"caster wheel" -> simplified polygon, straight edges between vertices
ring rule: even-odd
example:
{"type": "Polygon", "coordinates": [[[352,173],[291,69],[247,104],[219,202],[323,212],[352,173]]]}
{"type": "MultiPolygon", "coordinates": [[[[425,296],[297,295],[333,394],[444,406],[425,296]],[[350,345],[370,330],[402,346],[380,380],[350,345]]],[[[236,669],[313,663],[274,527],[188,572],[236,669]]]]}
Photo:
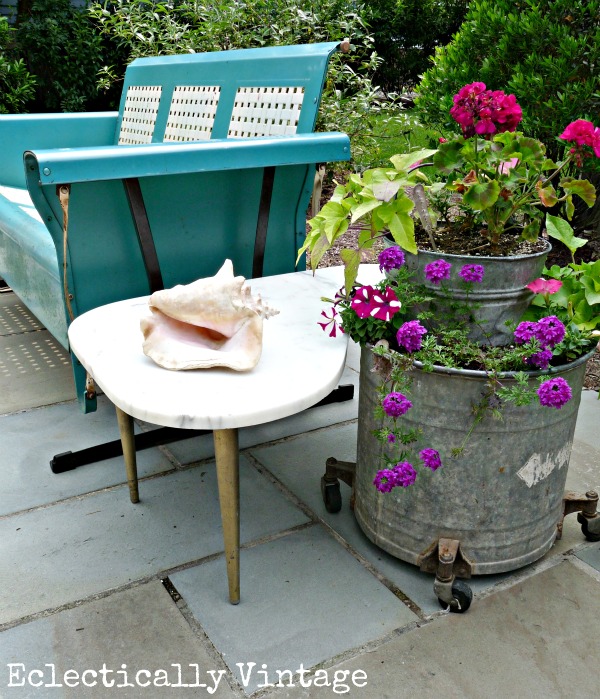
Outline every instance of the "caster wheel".
{"type": "Polygon", "coordinates": [[[321,489],[323,500],[326,510],[330,513],[338,513],[341,509],[342,503],[340,485],[338,481],[332,482],[327,482],[324,477],[321,480],[321,489]]]}
{"type": "Polygon", "coordinates": [[[439,603],[444,609],[448,609],[452,612],[457,613],[463,613],[467,611],[472,603],[473,593],[468,584],[460,580],[455,580],[452,586],[452,594],[456,604],[449,604],[438,598],[439,603]]]}
{"type": "Polygon", "coordinates": [[[578,521],[581,525],[582,532],[585,537],[587,541],[594,542],[600,541],[600,533],[590,531],[588,524],[588,520],[580,514],[578,516],[578,521]]]}

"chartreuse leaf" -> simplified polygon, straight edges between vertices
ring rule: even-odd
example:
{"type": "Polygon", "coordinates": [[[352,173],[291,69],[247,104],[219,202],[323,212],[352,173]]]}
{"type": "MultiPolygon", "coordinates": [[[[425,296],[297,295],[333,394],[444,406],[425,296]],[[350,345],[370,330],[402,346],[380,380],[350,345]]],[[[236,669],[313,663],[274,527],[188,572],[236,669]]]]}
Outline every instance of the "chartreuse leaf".
{"type": "Polygon", "coordinates": [[[575,236],[572,228],[568,222],[561,218],[548,214],[546,217],[546,227],[549,236],[559,240],[574,254],[575,250],[587,243],[586,239],[579,238],[575,236]]]}
{"type": "Polygon", "coordinates": [[[382,201],[375,199],[371,199],[361,203],[352,210],[351,223],[354,223],[362,218],[374,209],[378,207],[382,204],[382,201]]]}
{"type": "Polygon", "coordinates": [[[424,160],[434,155],[438,151],[434,149],[420,149],[420,150],[405,154],[398,154],[391,157],[390,159],[397,171],[404,171],[424,160]]]}
{"type": "Polygon", "coordinates": [[[396,243],[402,248],[410,253],[417,254],[417,247],[414,235],[414,220],[407,214],[399,212],[392,216],[388,224],[389,229],[396,243]]]}
{"type": "Polygon", "coordinates": [[[500,184],[495,180],[482,183],[476,183],[469,186],[463,197],[464,203],[476,211],[482,211],[494,205],[498,198],[500,191],[500,184]]]}
{"type": "Polygon", "coordinates": [[[345,249],[340,252],[340,256],[345,267],[344,275],[346,294],[348,296],[352,289],[356,280],[361,259],[360,251],[356,249],[345,249]]]}
{"type": "Polygon", "coordinates": [[[577,194],[589,207],[593,206],[596,200],[596,193],[594,185],[587,180],[580,180],[569,177],[565,177],[560,182],[560,186],[569,194],[577,194]]]}
{"type": "Polygon", "coordinates": [[[400,180],[387,180],[372,184],[372,191],[374,196],[378,202],[382,201],[387,202],[391,200],[396,195],[400,188],[401,184],[400,180]]]}

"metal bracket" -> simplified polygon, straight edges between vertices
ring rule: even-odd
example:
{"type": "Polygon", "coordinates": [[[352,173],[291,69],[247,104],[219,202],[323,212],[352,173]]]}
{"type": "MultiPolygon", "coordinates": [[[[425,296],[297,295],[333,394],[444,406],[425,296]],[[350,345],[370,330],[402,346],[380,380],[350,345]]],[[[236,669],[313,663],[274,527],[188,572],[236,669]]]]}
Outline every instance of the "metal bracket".
{"type": "Polygon", "coordinates": [[[339,461],[333,457],[329,457],[326,462],[326,470],[322,480],[322,489],[332,486],[339,491],[339,482],[340,480],[350,486],[352,490],[350,501],[350,507],[353,511],[355,501],[354,486],[356,467],[356,463],[352,462],[339,461]]]}
{"type": "Polygon", "coordinates": [[[592,540],[600,540],[600,514],[597,510],[599,496],[597,492],[590,490],[583,495],[570,491],[565,491],[563,499],[563,511],[560,519],[557,525],[557,540],[562,538],[563,525],[565,516],[577,512],[578,514],[577,520],[582,526],[582,530],[586,536],[591,535],[592,540]]]}
{"type": "Polygon", "coordinates": [[[460,541],[451,539],[441,538],[434,543],[418,557],[417,562],[421,571],[436,574],[436,580],[447,582],[448,580],[453,581],[455,577],[466,578],[470,578],[472,574],[473,564],[462,553],[460,549],[460,541]]]}
{"type": "MultiPolygon", "coordinates": [[[[50,464],[52,472],[57,474],[72,470],[80,466],[119,456],[123,454],[121,439],[97,445],[74,452],[70,451],[57,454],[51,459],[50,464]]],[[[137,451],[210,433],[210,430],[195,430],[164,427],[135,435],[135,446],[137,451]]],[[[353,399],[354,391],[354,384],[341,384],[312,408],[353,399]]]]}

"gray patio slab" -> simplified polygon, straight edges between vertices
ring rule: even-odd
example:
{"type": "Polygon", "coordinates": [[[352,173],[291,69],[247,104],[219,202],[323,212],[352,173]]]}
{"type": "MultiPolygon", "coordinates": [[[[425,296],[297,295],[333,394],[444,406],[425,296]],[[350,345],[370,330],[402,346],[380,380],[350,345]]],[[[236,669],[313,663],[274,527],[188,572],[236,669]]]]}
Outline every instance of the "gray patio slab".
{"type": "MultiPolygon", "coordinates": [[[[8,415],[2,417],[2,458],[0,462],[0,475],[2,483],[2,496],[0,500],[0,516],[51,503],[73,496],[120,484],[126,481],[123,457],[119,457],[79,467],[75,470],[59,474],[52,474],[49,463],[54,455],[70,450],[74,451],[119,438],[119,432],[114,408],[106,398],[98,397],[98,411],[84,416],[76,401],[8,415]]],[[[170,470],[174,467],[158,448],[138,452],[138,474],[142,477],[170,470]]]]}
{"type": "Polygon", "coordinates": [[[268,696],[273,699],[325,698],[333,696],[334,672],[339,672],[338,690],[345,684],[351,685],[347,697],[404,699],[417,696],[428,699],[442,696],[451,699],[495,699],[503,697],[558,699],[597,693],[600,636],[596,632],[600,595],[600,583],[570,563],[562,563],[501,592],[477,601],[466,615],[447,614],[419,628],[411,629],[378,648],[376,652],[362,654],[329,668],[329,686],[302,688],[297,680],[295,688],[273,690],[268,696]],[[359,688],[352,686],[352,673],[360,670],[367,675],[366,686],[359,688]]]}
{"type": "MultiPolygon", "coordinates": [[[[0,589],[13,591],[0,606],[0,623],[14,620],[155,575],[160,572],[222,551],[223,547],[215,469],[213,463],[140,483],[140,504],[130,504],[126,486],[64,501],[53,506],[35,509],[0,520],[0,560],[7,562],[0,570],[0,589]]],[[[241,541],[250,541],[305,523],[308,518],[241,457],[241,541]]],[[[227,591],[224,560],[220,558],[215,567],[222,569],[215,595],[226,605],[227,591]]]]}
{"type": "MultiPolygon", "coordinates": [[[[417,567],[399,560],[372,544],[359,527],[349,507],[350,488],[342,483],[342,510],[335,514],[328,513],[324,506],[320,490],[320,480],[325,470],[325,461],[330,455],[342,461],[356,461],[356,424],[348,424],[306,434],[278,444],[250,449],[252,455],[325,523],[337,532],[364,558],[422,609],[427,615],[439,610],[439,604],[433,592],[433,576],[420,572],[417,567]]],[[[575,547],[588,545],[583,536],[574,514],[565,519],[562,539],[556,542],[545,558],[556,556],[575,547]]],[[[502,574],[473,577],[469,582],[475,595],[500,583],[515,573],[511,572],[502,574]]],[[[574,490],[581,486],[583,470],[587,473],[588,465],[580,461],[574,452],[568,474],[567,487],[574,490]]],[[[600,473],[600,460],[595,463],[594,477],[600,473]]]]}
{"type": "Polygon", "coordinates": [[[320,526],[312,526],[275,540],[243,550],[241,555],[242,597],[239,606],[222,605],[218,586],[223,574],[217,560],[173,574],[170,579],[248,694],[272,681],[278,670],[295,673],[301,664],[307,669],[336,655],[382,637],[394,630],[416,621],[417,617],[320,526]]]}
{"type": "Polygon", "coordinates": [[[130,699],[139,697],[158,699],[175,696],[182,697],[212,696],[222,699],[238,696],[229,686],[226,669],[208,642],[192,630],[160,582],[154,581],[144,585],[115,593],[10,629],[0,634],[0,688],[5,688],[6,694],[0,695],[17,699],[33,699],[92,698],[113,695],[130,699]],[[218,691],[209,693],[207,689],[216,687],[218,691]],[[207,686],[185,687],[185,684],[207,686]]]}

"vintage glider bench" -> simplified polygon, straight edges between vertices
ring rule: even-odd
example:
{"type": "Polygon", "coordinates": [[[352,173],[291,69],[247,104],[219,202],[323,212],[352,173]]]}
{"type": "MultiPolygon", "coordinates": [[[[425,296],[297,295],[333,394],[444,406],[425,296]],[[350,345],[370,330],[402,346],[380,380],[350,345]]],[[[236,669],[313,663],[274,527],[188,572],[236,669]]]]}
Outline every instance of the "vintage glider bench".
{"type": "MultiPolygon", "coordinates": [[[[236,273],[248,278],[292,272],[305,234],[305,221],[317,163],[349,159],[349,140],[345,134],[313,132],[330,55],[348,42],[240,50],[136,59],[127,67],[119,112],[0,116],[0,275],[63,347],[68,348],[67,328],[74,318],[94,308],[214,274],[226,258],[232,259],[236,273]]],[[[85,411],[95,410],[95,391],[87,384],[84,368],[72,357],[76,390],[85,411]]]]}

